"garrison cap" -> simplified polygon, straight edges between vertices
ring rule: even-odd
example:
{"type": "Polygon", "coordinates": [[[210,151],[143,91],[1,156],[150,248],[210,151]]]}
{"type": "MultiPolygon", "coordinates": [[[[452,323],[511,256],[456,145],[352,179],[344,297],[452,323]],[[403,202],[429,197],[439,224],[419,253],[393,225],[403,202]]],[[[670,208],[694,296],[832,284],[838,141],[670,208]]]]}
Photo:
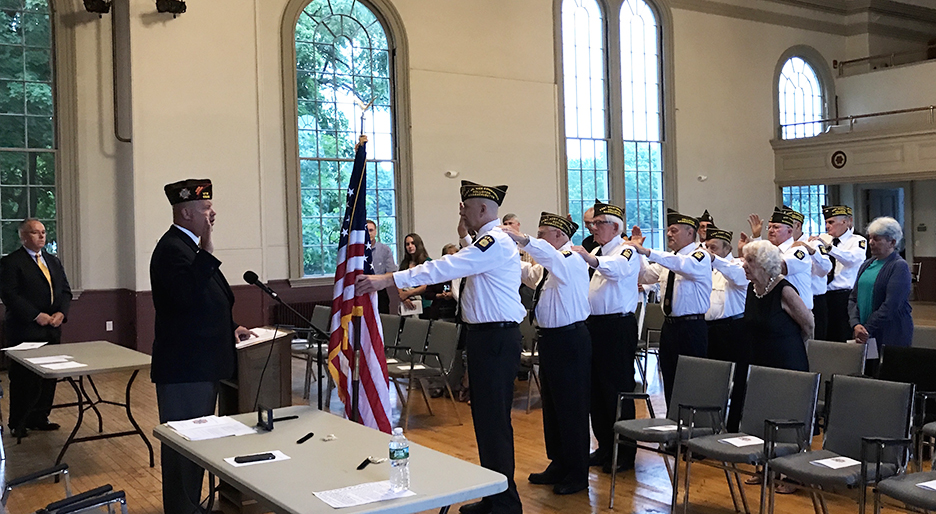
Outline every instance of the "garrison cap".
{"type": "Polygon", "coordinates": [[[832,206],[822,206],[822,211],[824,219],[828,219],[837,216],[853,216],[853,212],[852,208],[847,206],[841,205],[834,205],[832,206]]]}
{"type": "Polygon", "coordinates": [[[698,231],[699,228],[699,220],[693,217],[682,214],[672,209],[667,208],[667,226],[675,224],[682,224],[690,226],[698,231]]]}
{"type": "Polygon", "coordinates": [[[802,223],[804,220],[804,216],[800,213],[788,207],[784,206],[783,207],[775,208],[770,219],[770,223],[780,223],[788,225],[792,227],[795,223],[802,223]]]}
{"type": "Polygon", "coordinates": [[[712,239],[719,239],[724,241],[729,244],[731,244],[733,234],[731,231],[723,230],[718,228],[711,224],[706,230],[706,241],[712,239]]]}
{"type": "Polygon", "coordinates": [[[175,205],[184,202],[198,200],[208,200],[212,199],[212,184],[210,179],[188,179],[172,183],[164,186],[164,191],[171,205],[175,205]]]}
{"type": "Polygon", "coordinates": [[[699,217],[698,216],[698,220],[701,224],[703,222],[707,222],[714,225],[714,221],[708,210],[706,209],[703,214],[699,217]]]}
{"type": "Polygon", "coordinates": [[[618,206],[604,203],[597,199],[596,199],[593,207],[594,211],[594,216],[605,215],[609,215],[614,216],[624,221],[625,217],[624,210],[618,206]]]}
{"type": "Polygon", "coordinates": [[[481,185],[467,180],[461,180],[460,194],[462,201],[472,198],[479,198],[492,200],[500,207],[505,197],[508,185],[488,186],[481,185]]]}
{"type": "Polygon", "coordinates": [[[539,221],[539,226],[547,226],[559,229],[569,237],[571,238],[579,228],[577,224],[573,222],[566,217],[544,211],[541,214],[539,221]]]}

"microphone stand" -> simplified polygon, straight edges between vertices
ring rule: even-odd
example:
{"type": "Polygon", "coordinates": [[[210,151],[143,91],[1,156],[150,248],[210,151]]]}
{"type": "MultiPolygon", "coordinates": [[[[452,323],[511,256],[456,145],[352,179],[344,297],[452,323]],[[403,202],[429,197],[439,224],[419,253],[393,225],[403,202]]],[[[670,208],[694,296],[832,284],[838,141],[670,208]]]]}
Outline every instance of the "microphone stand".
{"type": "Polygon", "coordinates": [[[318,409],[323,411],[323,397],[322,384],[323,380],[322,367],[322,343],[329,341],[329,335],[313,325],[311,321],[291,306],[283,301],[278,295],[269,294],[264,288],[259,288],[272,298],[280,305],[284,307],[306,324],[308,328],[302,328],[298,331],[306,332],[310,334],[314,334],[314,338],[317,339],[317,368],[318,382],[317,386],[318,394],[318,409]]]}

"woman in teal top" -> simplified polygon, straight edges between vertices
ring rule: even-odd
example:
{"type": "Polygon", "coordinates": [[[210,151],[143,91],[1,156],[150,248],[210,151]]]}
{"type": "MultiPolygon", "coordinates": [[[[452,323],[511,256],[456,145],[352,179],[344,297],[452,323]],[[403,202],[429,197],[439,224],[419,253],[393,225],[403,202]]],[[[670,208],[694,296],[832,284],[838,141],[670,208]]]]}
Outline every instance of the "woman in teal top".
{"type": "MultiPolygon", "coordinates": [[[[868,234],[871,257],[861,265],[856,283],[849,298],[849,316],[855,339],[860,343],[867,343],[871,337],[875,340],[879,354],[882,345],[899,346],[910,346],[913,332],[913,325],[909,300],[911,289],[911,276],[908,264],[895,251],[903,236],[900,224],[891,217],[881,217],[872,221],[868,228],[868,234]]],[[[872,375],[876,374],[878,359],[869,359],[866,366],[866,373],[872,375]]]]}

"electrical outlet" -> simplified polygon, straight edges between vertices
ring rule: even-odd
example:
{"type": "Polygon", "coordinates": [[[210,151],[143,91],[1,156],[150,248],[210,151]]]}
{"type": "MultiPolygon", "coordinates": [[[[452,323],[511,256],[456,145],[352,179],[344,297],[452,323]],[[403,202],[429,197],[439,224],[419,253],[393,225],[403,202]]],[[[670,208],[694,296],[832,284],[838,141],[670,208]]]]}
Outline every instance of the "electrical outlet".
{"type": "Polygon", "coordinates": [[[109,332],[112,331],[113,331],[114,327],[113,321],[108,320],[108,321],[105,322],[105,330],[109,332]]]}

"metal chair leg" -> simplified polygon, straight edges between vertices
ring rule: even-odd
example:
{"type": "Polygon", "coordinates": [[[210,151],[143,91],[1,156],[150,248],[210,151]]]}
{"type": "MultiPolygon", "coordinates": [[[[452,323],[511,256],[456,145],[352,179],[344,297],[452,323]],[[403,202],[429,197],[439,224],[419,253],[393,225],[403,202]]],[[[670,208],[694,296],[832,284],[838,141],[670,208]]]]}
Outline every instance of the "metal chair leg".
{"type": "Polygon", "coordinates": [[[455,413],[459,425],[463,425],[462,424],[458,410],[457,404],[455,400],[454,395],[449,383],[447,374],[443,374],[443,379],[444,385],[447,391],[455,413]]]}
{"type": "Polygon", "coordinates": [[[617,463],[620,441],[620,436],[616,431],[614,434],[614,442],[612,450],[611,483],[609,509],[614,509],[615,485],[617,470],[617,463]]]}
{"type": "Polygon", "coordinates": [[[419,385],[423,395],[424,401],[427,407],[429,414],[434,416],[429,399],[430,395],[425,384],[423,379],[417,378],[415,379],[419,385]]]}
{"type": "MultiPolygon", "coordinates": [[[[739,513],[741,512],[732,480],[732,476],[726,468],[724,471],[730,494],[735,512],[739,513]]],[[[687,461],[687,469],[690,463],[691,462],[687,461]]],[[[727,466],[727,463],[723,462],[722,464],[727,466]]]]}
{"type": "Polygon", "coordinates": [[[737,466],[738,465],[732,464],[731,467],[735,470],[733,474],[736,481],[741,499],[742,504],[745,514],[751,514],[749,506],[737,466]]]}

